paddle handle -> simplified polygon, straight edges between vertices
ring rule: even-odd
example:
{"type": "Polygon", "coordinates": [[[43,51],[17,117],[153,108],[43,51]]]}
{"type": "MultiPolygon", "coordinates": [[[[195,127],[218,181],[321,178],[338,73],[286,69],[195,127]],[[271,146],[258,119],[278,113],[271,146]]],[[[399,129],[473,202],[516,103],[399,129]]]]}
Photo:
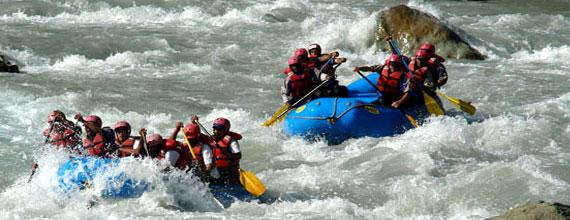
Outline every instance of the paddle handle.
{"type": "Polygon", "coordinates": [[[35,174],[35,170],[36,169],[32,170],[31,174],[27,182],[28,183],[30,183],[32,179],[34,174],[35,174]]]}
{"type": "Polygon", "coordinates": [[[28,180],[27,183],[30,183],[32,179],[32,177],[33,177],[35,173],[37,168],[38,168],[38,164],[34,162],[32,165],[32,171],[28,180]]]}
{"type": "Polygon", "coordinates": [[[213,139],[213,137],[202,124],[198,121],[195,122],[201,127],[201,128],[205,133],[213,139]]]}
{"type": "MultiPolygon", "coordinates": [[[[397,55],[402,56],[400,51],[396,44],[392,41],[394,40],[389,40],[390,45],[391,45],[394,50],[394,53],[395,51],[397,55]]],[[[403,56],[402,59],[402,63],[403,63],[405,68],[411,75],[413,78],[413,74],[409,68],[407,63],[403,58],[403,56]]]]}
{"type": "Polygon", "coordinates": [[[182,132],[184,140],[185,140],[185,144],[186,143],[190,153],[191,153],[193,159],[196,160],[197,160],[195,153],[194,153],[191,145],[185,133],[186,132],[182,132]]]}
{"type": "Polygon", "coordinates": [[[141,135],[141,140],[143,143],[143,148],[144,148],[147,155],[148,156],[150,157],[151,156],[148,149],[146,138],[146,133],[143,135],[141,135]]]}
{"type": "Polygon", "coordinates": [[[195,165],[198,172],[197,174],[204,182],[206,179],[206,174],[202,168],[202,166],[200,165],[198,160],[187,137],[185,133],[186,132],[182,132],[185,142],[194,161],[195,161],[195,165]]]}

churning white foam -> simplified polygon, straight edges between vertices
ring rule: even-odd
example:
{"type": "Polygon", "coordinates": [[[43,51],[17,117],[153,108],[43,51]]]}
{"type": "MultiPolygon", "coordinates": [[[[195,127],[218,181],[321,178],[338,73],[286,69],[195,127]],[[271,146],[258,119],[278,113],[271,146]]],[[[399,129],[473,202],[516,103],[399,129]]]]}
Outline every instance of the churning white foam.
{"type": "Polygon", "coordinates": [[[544,64],[563,65],[570,69],[570,59],[567,58],[570,57],[570,46],[566,45],[557,47],[549,46],[536,50],[529,51],[527,50],[522,50],[512,54],[511,62],[516,62],[544,64]]]}

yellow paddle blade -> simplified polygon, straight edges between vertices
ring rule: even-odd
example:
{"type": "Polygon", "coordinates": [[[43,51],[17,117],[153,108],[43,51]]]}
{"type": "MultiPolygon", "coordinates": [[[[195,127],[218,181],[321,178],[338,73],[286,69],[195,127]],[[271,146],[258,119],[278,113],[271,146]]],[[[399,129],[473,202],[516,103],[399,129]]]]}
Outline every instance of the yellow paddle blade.
{"type": "Polygon", "coordinates": [[[424,102],[429,113],[437,116],[444,115],[444,112],[440,105],[436,102],[436,100],[424,91],[423,90],[423,94],[424,102]]]}
{"type": "Polygon", "coordinates": [[[265,187],[261,181],[262,180],[259,180],[255,174],[249,171],[241,170],[240,168],[240,181],[245,190],[256,197],[260,196],[266,191],[265,187]]]}
{"type": "Polygon", "coordinates": [[[411,116],[407,114],[405,114],[405,115],[413,126],[416,127],[418,127],[418,125],[415,119],[411,116]]]}
{"type": "Polygon", "coordinates": [[[458,109],[463,111],[471,115],[474,115],[476,112],[476,107],[474,106],[469,102],[453,97],[448,96],[445,94],[439,91],[436,91],[438,94],[444,97],[452,104],[458,109]]]}
{"type": "Polygon", "coordinates": [[[274,114],[272,117],[260,125],[267,127],[272,126],[277,122],[281,122],[284,118],[284,115],[281,115],[289,109],[289,104],[287,103],[283,105],[274,113],[274,114]],[[279,117],[280,116],[282,117],[279,117]]]}

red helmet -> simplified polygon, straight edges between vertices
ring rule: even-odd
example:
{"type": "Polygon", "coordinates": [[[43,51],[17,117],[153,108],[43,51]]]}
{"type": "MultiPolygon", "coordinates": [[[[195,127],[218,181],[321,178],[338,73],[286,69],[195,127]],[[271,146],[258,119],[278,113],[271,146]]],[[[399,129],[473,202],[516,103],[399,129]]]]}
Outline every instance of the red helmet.
{"type": "Polygon", "coordinates": [[[297,48],[295,51],[293,56],[298,57],[304,58],[308,56],[308,53],[306,49],[304,48],[297,48]]]}
{"type": "Polygon", "coordinates": [[[83,121],[87,122],[91,122],[95,124],[96,126],[101,127],[102,125],[102,121],[99,116],[93,115],[89,115],[83,119],[85,120],[83,121]]]}
{"type": "Polygon", "coordinates": [[[213,128],[226,132],[230,130],[230,121],[228,119],[224,118],[218,118],[214,120],[213,124],[213,128]]]}
{"type": "Polygon", "coordinates": [[[321,46],[320,45],[316,43],[313,43],[309,45],[308,48],[309,51],[313,50],[317,50],[317,54],[316,54],[317,56],[321,54],[322,52],[321,46]]]}
{"type": "Polygon", "coordinates": [[[123,121],[118,121],[114,126],[114,130],[116,130],[120,128],[127,128],[130,132],[131,128],[130,124],[126,121],[122,120],[123,121]]]}
{"type": "Polygon", "coordinates": [[[393,62],[400,63],[402,61],[400,56],[396,54],[391,54],[389,58],[389,62],[393,62]]]}
{"type": "Polygon", "coordinates": [[[165,144],[164,148],[166,151],[171,150],[175,150],[177,148],[178,144],[176,140],[170,139],[168,139],[166,140],[164,146],[165,144]]]}
{"type": "Polygon", "coordinates": [[[147,142],[148,146],[155,146],[161,144],[163,144],[164,140],[161,135],[157,134],[152,134],[147,138],[147,142]]]}
{"type": "Polygon", "coordinates": [[[292,58],[291,56],[288,60],[289,67],[290,66],[300,64],[301,64],[301,60],[298,57],[294,56],[292,58]]]}
{"type": "Polygon", "coordinates": [[[435,46],[433,44],[429,43],[424,43],[420,46],[419,50],[421,51],[423,50],[428,52],[429,56],[433,56],[435,53],[435,46]]]}
{"type": "Polygon", "coordinates": [[[187,138],[196,138],[200,135],[201,131],[199,126],[193,123],[189,123],[191,124],[187,124],[184,128],[184,130],[183,130],[187,138]]]}
{"type": "Polygon", "coordinates": [[[426,58],[430,57],[430,52],[429,52],[426,50],[421,50],[421,49],[417,51],[415,55],[418,58],[426,58]]]}

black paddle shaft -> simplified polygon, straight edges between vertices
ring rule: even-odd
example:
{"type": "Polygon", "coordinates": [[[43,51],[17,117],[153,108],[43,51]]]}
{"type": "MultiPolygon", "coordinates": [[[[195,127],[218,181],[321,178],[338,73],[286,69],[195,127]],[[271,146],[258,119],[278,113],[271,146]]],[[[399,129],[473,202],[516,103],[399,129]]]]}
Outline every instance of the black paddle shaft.
{"type": "Polygon", "coordinates": [[[377,86],[372,83],[374,82],[372,82],[358,70],[356,72],[364,79],[373,87],[379,92],[382,93],[377,86]]]}
{"type": "Polygon", "coordinates": [[[146,133],[144,133],[144,134],[140,136],[140,138],[143,143],[143,148],[144,148],[146,153],[148,157],[152,157],[151,156],[148,149],[146,138],[146,133]]]}

